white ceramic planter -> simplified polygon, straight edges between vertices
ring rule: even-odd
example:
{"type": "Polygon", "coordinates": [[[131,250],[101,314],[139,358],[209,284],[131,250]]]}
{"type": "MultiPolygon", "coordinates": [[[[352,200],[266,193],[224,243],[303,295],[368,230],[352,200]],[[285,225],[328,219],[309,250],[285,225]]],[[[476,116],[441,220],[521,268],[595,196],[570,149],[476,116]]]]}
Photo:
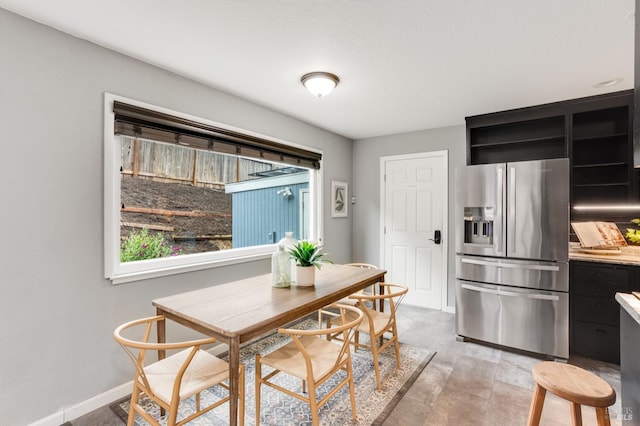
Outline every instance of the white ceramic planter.
{"type": "Polygon", "coordinates": [[[316,267],[314,266],[306,267],[296,266],[296,286],[313,286],[315,282],[315,271],[316,267]]]}

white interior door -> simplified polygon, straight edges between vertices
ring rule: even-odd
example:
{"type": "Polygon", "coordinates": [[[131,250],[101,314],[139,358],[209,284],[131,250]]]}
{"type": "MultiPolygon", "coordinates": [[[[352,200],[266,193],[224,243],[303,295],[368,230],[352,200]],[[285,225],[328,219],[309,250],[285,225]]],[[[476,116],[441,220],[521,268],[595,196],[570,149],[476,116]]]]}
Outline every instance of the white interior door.
{"type": "Polygon", "coordinates": [[[409,155],[386,157],[381,158],[382,192],[382,201],[383,247],[382,262],[387,272],[386,281],[408,285],[409,291],[403,303],[440,310],[446,305],[447,283],[447,237],[448,175],[447,168],[448,156],[447,150],[409,155]],[[439,245],[435,240],[436,231],[440,231],[441,236],[439,245]]]}

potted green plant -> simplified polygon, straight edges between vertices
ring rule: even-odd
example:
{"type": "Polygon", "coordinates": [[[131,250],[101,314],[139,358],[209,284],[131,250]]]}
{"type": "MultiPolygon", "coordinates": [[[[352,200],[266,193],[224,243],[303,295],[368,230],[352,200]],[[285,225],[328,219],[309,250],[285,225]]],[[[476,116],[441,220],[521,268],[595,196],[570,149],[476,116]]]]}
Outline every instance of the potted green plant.
{"type": "Polygon", "coordinates": [[[312,286],[315,282],[315,268],[320,269],[323,263],[331,263],[333,262],[324,256],[328,255],[322,251],[322,246],[312,242],[303,240],[298,242],[295,246],[290,249],[290,256],[295,261],[296,267],[296,285],[301,286],[312,286]]]}

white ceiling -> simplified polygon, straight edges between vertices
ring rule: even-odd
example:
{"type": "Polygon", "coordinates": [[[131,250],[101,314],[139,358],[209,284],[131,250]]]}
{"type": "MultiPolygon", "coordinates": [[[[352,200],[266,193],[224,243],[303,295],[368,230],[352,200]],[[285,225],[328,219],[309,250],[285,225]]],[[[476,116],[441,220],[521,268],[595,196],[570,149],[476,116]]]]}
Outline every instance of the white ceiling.
{"type": "Polygon", "coordinates": [[[467,116],[633,88],[634,0],[187,0],[0,0],[1,7],[65,32],[255,102],[353,139],[462,124],[467,116]],[[304,73],[321,70],[337,74],[342,82],[332,94],[320,99],[311,96],[299,82],[304,73]],[[595,83],[621,78],[621,84],[605,88],[593,88],[595,83]]]}

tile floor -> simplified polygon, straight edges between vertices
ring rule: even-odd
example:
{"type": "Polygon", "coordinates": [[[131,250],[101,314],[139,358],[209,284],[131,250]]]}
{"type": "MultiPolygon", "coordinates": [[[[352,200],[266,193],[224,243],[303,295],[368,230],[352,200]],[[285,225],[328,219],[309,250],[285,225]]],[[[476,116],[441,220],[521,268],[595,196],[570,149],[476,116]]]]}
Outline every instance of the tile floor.
{"type": "MultiPolygon", "coordinates": [[[[438,311],[421,309],[405,305],[398,311],[401,341],[411,344],[436,350],[437,354],[385,422],[385,426],[409,425],[414,426],[433,425],[514,426],[526,424],[533,386],[531,367],[541,359],[523,354],[469,342],[460,342],[455,339],[454,315],[438,311]]],[[[569,403],[547,393],[541,424],[552,426],[570,424],[569,403]]],[[[620,393],[620,377],[619,366],[578,357],[571,357],[569,363],[583,367],[599,375],[614,387],[619,397],[620,393]]],[[[72,421],[73,426],[121,425],[122,423],[107,406],[72,421]]],[[[625,426],[621,420],[619,399],[610,410],[611,424],[625,426]]],[[[586,406],[583,410],[583,425],[596,425],[595,412],[586,406]]]]}
{"type": "MultiPolygon", "coordinates": [[[[384,424],[385,426],[406,425],[418,426],[427,425],[466,425],[507,426],[526,425],[534,382],[531,373],[531,367],[542,359],[513,351],[502,350],[471,342],[460,342],[455,339],[454,315],[438,311],[402,306],[399,312],[400,339],[404,342],[431,348],[437,351],[436,355],[384,424]]],[[[569,363],[580,366],[602,377],[620,394],[620,366],[578,357],[570,357],[569,363]]],[[[571,424],[569,404],[551,394],[547,393],[541,421],[541,425],[567,425],[571,424]]],[[[620,401],[610,408],[611,424],[625,426],[620,418],[620,401]]],[[[596,425],[595,411],[591,408],[583,407],[583,425],[596,425]]]]}

